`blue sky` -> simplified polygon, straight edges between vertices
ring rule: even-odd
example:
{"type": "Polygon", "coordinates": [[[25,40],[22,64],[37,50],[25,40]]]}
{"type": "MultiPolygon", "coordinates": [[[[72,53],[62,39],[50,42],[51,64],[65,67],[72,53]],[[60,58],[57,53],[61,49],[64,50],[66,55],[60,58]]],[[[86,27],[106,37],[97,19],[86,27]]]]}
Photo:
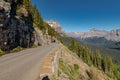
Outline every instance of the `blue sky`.
{"type": "Polygon", "coordinates": [[[102,30],[106,30],[119,29],[120,27],[120,0],[32,0],[33,4],[36,4],[44,20],[55,20],[59,22],[61,26],[66,30],[64,31],[71,32],[76,32],[80,31],[83,32],[88,31],[93,28],[101,29],[102,30]]]}

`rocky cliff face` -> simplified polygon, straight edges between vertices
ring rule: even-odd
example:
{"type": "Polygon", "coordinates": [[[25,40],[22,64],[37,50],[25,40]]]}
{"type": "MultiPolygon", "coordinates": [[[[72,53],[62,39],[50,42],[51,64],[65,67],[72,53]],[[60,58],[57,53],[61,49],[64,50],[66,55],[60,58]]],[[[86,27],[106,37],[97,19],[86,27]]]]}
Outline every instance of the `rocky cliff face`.
{"type": "Polygon", "coordinates": [[[56,43],[57,39],[54,37],[50,37],[52,36],[48,35],[48,31],[46,29],[46,33],[44,35],[41,30],[40,31],[37,27],[33,28],[35,29],[35,34],[34,32],[35,37],[35,41],[34,44],[38,46],[48,45],[49,44],[55,41],[56,43]]]}
{"type": "Polygon", "coordinates": [[[98,37],[102,37],[108,40],[115,41],[120,41],[120,29],[108,31],[102,30],[93,29],[88,32],[77,32],[69,33],[65,33],[70,37],[72,37],[82,39],[91,38],[96,37],[100,38],[98,37]]]}
{"type": "Polygon", "coordinates": [[[0,49],[5,50],[3,51],[8,50],[9,50],[13,48],[18,46],[25,47],[29,47],[33,45],[35,39],[34,37],[34,33],[33,35],[34,30],[32,26],[32,24],[29,24],[25,21],[27,21],[27,18],[23,15],[25,14],[21,15],[22,16],[16,14],[17,2],[19,0],[0,0],[0,49]]]}
{"type": "Polygon", "coordinates": [[[0,50],[7,51],[19,46],[22,47],[26,48],[28,47],[32,47],[34,45],[42,45],[40,46],[50,44],[52,42],[54,42],[58,40],[54,37],[50,37],[52,36],[48,35],[48,31],[47,28],[44,34],[37,26],[34,26],[33,28],[33,23],[34,19],[32,15],[26,8],[24,4],[22,4],[23,0],[0,0],[0,50]]]}

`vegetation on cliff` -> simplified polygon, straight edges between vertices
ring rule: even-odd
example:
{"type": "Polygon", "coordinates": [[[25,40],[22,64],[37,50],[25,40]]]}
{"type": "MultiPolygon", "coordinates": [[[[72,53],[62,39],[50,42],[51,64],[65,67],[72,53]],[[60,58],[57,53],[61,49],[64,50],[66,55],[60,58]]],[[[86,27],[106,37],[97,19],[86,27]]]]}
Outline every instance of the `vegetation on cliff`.
{"type": "Polygon", "coordinates": [[[61,40],[61,36],[53,29],[45,22],[41,16],[41,15],[36,6],[37,5],[32,5],[31,1],[29,0],[23,0],[23,5],[25,5],[29,13],[32,15],[33,19],[33,26],[36,27],[38,27],[41,31],[42,29],[43,34],[44,33],[47,31],[48,31],[48,35],[52,36],[53,38],[53,36],[59,40],[61,40]]]}
{"type": "Polygon", "coordinates": [[[58,80],[115,80],[117,79],[113,79],[108,76],[101,70],[92,65],[90,66],[88,65],[80,58],[74,53],[68,49],[68,48],[64,46],[63,48],[62,46],[61,53],[59,61],[58,76],[58,80]]]}
{"type": "Polygon", "coordinates": [[[47,32],[45,31],[48,31],[48,35],[53,36],[57,38],[59,41],[61,38],[61,36],[53,29],[44,21],[42,17],[35,4],[32,4],[31,0],[19,0],[21,1],[17,0],[17,2],[15,4],[17,5],[15,10],[14,7],[12,12],[17,15],[21,15],[20,16],[22,15],[25,19],[26,21],[26,24],[29,24],[29,26],[38,27],[41,31],[42,29],[43,34],[47,32]]]}
{"type": "Polygon", "coordinates": [[[79,68],[78,64],[70,65],[65,63],[61,57],[59,60],[59,68],[60,68],[58,72],[58,76],[60,76],[62,72],[62,71],[66,74],[68,75],[70,80],[79,80],[81,78],[79,74],[79,68]]]}

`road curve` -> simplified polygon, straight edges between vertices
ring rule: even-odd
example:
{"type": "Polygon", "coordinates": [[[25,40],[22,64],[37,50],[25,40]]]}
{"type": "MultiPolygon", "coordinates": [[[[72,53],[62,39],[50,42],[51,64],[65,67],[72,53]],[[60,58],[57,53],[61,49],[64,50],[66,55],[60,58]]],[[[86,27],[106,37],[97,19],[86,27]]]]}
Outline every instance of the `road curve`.
{"type": "Polygon", "coordinates": [[[39,76],[40,70],[40,65],[43,58],[47,55],[48,55],[51,50],[58,46],[58,45],[54,43],[55,44],[52,44],[48,45],[35,48],[30,49],[15,53],[2,56],[1,58],[0,56],[0,80],[37,80],[39,76]]]}

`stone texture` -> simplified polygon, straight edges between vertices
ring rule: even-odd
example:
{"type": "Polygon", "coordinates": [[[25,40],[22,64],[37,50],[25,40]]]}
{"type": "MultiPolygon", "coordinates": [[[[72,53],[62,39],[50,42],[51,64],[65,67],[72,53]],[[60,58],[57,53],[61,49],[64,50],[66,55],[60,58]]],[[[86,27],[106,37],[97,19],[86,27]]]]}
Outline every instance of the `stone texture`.
{"type": "Polygon", "coordinates": [[[60,45],[54,49],[50,52],[48,56],[46,56],[42,62],[42,66],[40,68],[40,80],[44,80],[42,79],[47,76],[50,80],[53,80],[53,75],[57,77],[58,72],[57,74],[58,70],[58,63],[61,52],[61,45],[60,45]]]}
{"type": "Polygon", "coordinates": [[[38,46],[47,45],[51,43],[52,42],[57,42],[57,39],[48,35],[48,31],[47,29],[45,34],[43,34],[43,33],[40,29],[36,28],[38,27],[36,26],[33,27],[32,17],[28,15],[28,12],[24,5],[19,5],[19,9],[18,6],[18,0],[0,0],[0,49],[2,49],[4,51],[10,50],[18,46],[24,47],[25,48],[33,46],[34,44],[38,46]]]}
{"type": "MultiPolygon", "coordinates": [[[[11,7],[13,6],[12,0],[7,0],[7,2],[3,0],[0,0],[0,49],[4,50],[4,51],[13,49],[14,48],[18,46],[25,47],[31,47],[33,44],[35,39],[34,38],[34,27],[33,29],[32,25],[27,24],[25,20],[26,20],[26,18],[21,16],[18,17],[20,18],[16,18],[17,15],[13,14],[12,14],[15,7],[11,7]]],[[[14,4],[16,7],[17,5],[16,3],[16,5],[14,4]]]]}
{"type": "Polygon", "coordinates": [[[48,32],[47,29],[45,34],[43,34],[43,32],[41,30],[36,27],[34,28],[35,30],[35,34],[34,32],[35,37],[35,41],[34,44],[38,46],[48,45],[49,44],[55,42],[57,42],[57,39],[53,37],[52,38],[49,34],[48,36],[48,32]]]}

